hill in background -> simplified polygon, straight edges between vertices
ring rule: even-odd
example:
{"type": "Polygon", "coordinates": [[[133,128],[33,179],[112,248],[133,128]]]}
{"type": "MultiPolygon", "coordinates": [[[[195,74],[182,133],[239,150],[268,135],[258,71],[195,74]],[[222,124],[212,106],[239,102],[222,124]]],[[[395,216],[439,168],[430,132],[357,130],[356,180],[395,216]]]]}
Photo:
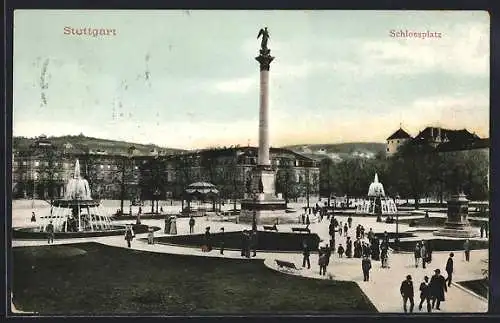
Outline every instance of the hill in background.
{"type": "Polygon", "coordinates": [[[306,144],[286,146],[282,148],[289,149],[300,154],[316,159],[330,158],[338,161],[350,158],[374,158],[379,154],[385,155],[386,147],[386,143],[364,142],[354,142],[352,143],[324,144],[306,144]]]}
{"type": "MultiPolygon", "coordinates": [[[[47,140],[55,147],[62,150],[65,145],[69,144],[73,147],[70,149],[75,152],[102,151],[108,154],[127,154],[130,147],[135,147],[135,148],[139,154],[147,155],[155,150],[165,154],[173,154],[185,151],[185,150],[180,149],[159,147],[159,146],[152,144],[147,145],[121,141],[104,139],[91,137],[87,137],[83,135],[67,135],[69,136],[51,137],[47,137],[47,140]]],[[[36,142],[39,138],[13,137],[13,150],[22,151],[28,150],[30,146],[36,142]]]]}

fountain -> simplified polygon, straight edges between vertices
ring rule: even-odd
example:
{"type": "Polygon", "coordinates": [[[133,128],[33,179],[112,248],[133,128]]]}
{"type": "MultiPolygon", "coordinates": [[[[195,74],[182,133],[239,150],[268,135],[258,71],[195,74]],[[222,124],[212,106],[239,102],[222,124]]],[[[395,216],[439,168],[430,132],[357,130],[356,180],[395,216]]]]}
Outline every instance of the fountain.
{"type": "Polygon", "coordinates": [[[112,226],[112,221],[101,206],[99,201],[92,199],[91,192],[88,181],[80,176],[80,166],[78,158],[75,164],[75,168],[73,178],[69,179],[67,183],[64,198],[53,202],[50,216],[43,217],[41,222],[40,229],[41,232],[45,231],[46,226],[52,221],[54,228],[54,232],[84,232],[107,231],[112,230],[116,227],[112,226]]]}
{"type": "Polygon", "coordinates": [[[433,232],[433,235],[437,236],[441,236],[457,238],[475,238],[480,234],[472,228],[468,220],[468,208],[469,202],[464,194],[460,193],[461,194],[454,195],[447,202],[447,220],[444,227],[437,231],[433,232]]]}
{"type": "Polygon", "coordinates": [[[374,181],[370,184],[367,197],[369,198],[364,200],[357,205],[356,210],[357,214],[384,215],[393,215],[397,213],[397,208],[395,203],[393,199],[385,196],[383,184],[379,182],[378,178],[378,174],[376,172],[374,179],[374,181]]]}
{"type": "MultiPolygon", "coordinates": [[[[75,166],[73,177],[68,180],[65,191],[64,198],[53,201],[51,207],[49,215],[40,217],[41,224],[36,228],[14,228],[14,238],[22,238],[45,239],[45,234],[48,223],[52,223],[56,238],[77,238],[92,236],[122,235],[125,231],[125,226],[113,224],[112,219],[101,205],[99,200],[92,199],[90,187],[88,181],[80,176],[80,165],[77,158],[75,166]]],[[[139,233],[147,232],[147,226],[135,225],[134,232],[139,233]]]]}

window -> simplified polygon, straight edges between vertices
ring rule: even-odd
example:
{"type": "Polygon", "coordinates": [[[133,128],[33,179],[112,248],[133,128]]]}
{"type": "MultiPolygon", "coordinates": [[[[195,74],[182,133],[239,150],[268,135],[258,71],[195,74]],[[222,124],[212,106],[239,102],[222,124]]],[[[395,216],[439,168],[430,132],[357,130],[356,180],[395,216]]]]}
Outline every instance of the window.
{"type": "Polygon", "coordinates": [[[104,167],[104,165],[101,164],[100,167],[102,170],[104,167]]]}
{"type": "Polygon", "coordinates": [[[28,165],[27,164],[27,161],[23,161],[22,164],[24,166],[28,165]]]}
{"type": "Polygon", "coordinates": [[[45,167],[48,167],[49,166],[49,162],[47,161],[45,161],[44,164],[45,167]]]}
{"type": "Polygon", "coordinates": [[[35,161],[35,167],[38,167],[40,163],[38,162],[40,161],[35,161]]]}
{"type": "Polygon", "coordinates": [[[54,165],[56,168],[58,166],[58,162],[55,162],[54,165]]]}

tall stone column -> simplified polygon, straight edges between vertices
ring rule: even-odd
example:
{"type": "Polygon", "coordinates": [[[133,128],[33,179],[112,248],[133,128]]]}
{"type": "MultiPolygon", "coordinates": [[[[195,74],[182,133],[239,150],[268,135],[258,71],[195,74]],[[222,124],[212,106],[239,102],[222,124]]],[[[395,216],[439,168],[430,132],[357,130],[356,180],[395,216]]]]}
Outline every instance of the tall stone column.
{"type": "Polygon", "coordinates": [[[259,138],[258,161],[258,166],[270,166],[269,149],[270,149],[269,138],[269,108],[268,104],[269,90],[269,75],[270,63],[273,61],[274,57],[270,56],[270,50],[260,50],[260,55],[256,59],[260,64],[260,100],[259,123],[259,138]]]}

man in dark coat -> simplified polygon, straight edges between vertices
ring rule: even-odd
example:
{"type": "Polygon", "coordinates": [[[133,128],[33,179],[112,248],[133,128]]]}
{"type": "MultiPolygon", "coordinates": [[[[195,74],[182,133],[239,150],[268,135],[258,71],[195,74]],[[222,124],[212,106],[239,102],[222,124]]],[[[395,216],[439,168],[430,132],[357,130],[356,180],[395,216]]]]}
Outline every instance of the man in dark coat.
{"type": "Polygon", "coordinates": [[[308,244],[306,240],[304,240],[303,243],[303,263],[302,267],[305,267],[307,263],[307,268],[310,269],[310,250],[308,244]]]}
{"type": "Polygon", "coordinates": [[[192,233],[194,233],[195,220],[193,216],[191,216],[189,220],[189,231],[190,235],[192,233]]]}
{"type": "Polygon", "coordinates": [[[225,240],[225,234],[223,226],[220,230],[219,237],[220,253],[221,254],[223,254],[224,250],[225,240]]]}
{"type": "Polygon", "coordinates": [[[333,238],[335,235],[335,225],[333,219],[331,222],[330,220],[329,229],[329,235],[333,238]]]}
{"type": "Polygon", "coordinates": [[[407,313],[407,305],[408,299],[410,302],[410,313],[412,313],[414,308],[414,291],[412,279],[411,275],[407,275],[406,280],[405,280],[401,283],[400,290],[403,300],[403,304],[404,312],[407,313]]]}
{"type": "Polygon", "coordinates": [[[358,237],[354,243],[353,242],[354,248],[354,257],[357,258],[361,258],[362,256],[362,249],[361,242],[359,238],[358,237]]]}
{"type": "Polygon", "coordinates": [[[350,215],[347,220],[348,222],[348,227],[351,228],[353,219],[352,218],[350,215]]]}
{"type": "Polygon", "coordinates": [[[436,269],[435,274],[431,279],[429,286],[430,295],[432,299],[432,308],[437,308],[435,309],[440,310],[440,303],[445,300],[445,292],[447,292],[446,280],[445,279],[440,273],[440,269],[436,269]]]}
{"type": "Polygon", "coordinates": [[[453,262],[454,252],[450,253],[449,257],[447,261],[446,268],[445,267],[448,276],[447,276],[446,280],[448,283],[448,287],[450,287],[452,282],[452,276],[454,269],[454,260],[453,262]]]}
{"type": "Polygon", "coordinates": [[[366,255],[362,260],[362,262],[361,262],[364,279],[365,283],[369,281],[369,274],[371,267],[371,261],[368,256],[367,258],[366,255]]]}
{"type": "Polygon", "coordinates": [[[46,229],[48,241],[49,244],[53,243],[54,239],[54,226],[52,222],[52,220],[50,220],[50,222],[46,227],[46,229]]]}
{"type": "Polygon", "coordinates": [[[427,275],[426,277],[425,275],[424,280],[420,285],[420,289],[419,287],[420,293],[420,298],[421,300],[419,305],[419,309],[421,312],[423,303],[426,302],[427,308],[427,312],[431,312],[430,291],[429,283],[429,279],[427,275]]]}
{"type": "Polygon", "coordinates": [[[345,223],[343,228],[344,236],[347,237],[348,229],[348,225],[349,224],[345,223]]]}
{"type": "Polygon", "coordinates": [[[212,249],[212,243],[211,238],[210,227],[206,227],[205,236],[204,234],[205,244],[207,248],[206,250],[209,251],[213,250],[212,249]]]}
{"type": "Polygon", "coordinates": [[[242,257],[246,257],[247,256],[248,242],[248,235],[247,230],[243,230],[241,237],[241,255],[242,257]]]}

